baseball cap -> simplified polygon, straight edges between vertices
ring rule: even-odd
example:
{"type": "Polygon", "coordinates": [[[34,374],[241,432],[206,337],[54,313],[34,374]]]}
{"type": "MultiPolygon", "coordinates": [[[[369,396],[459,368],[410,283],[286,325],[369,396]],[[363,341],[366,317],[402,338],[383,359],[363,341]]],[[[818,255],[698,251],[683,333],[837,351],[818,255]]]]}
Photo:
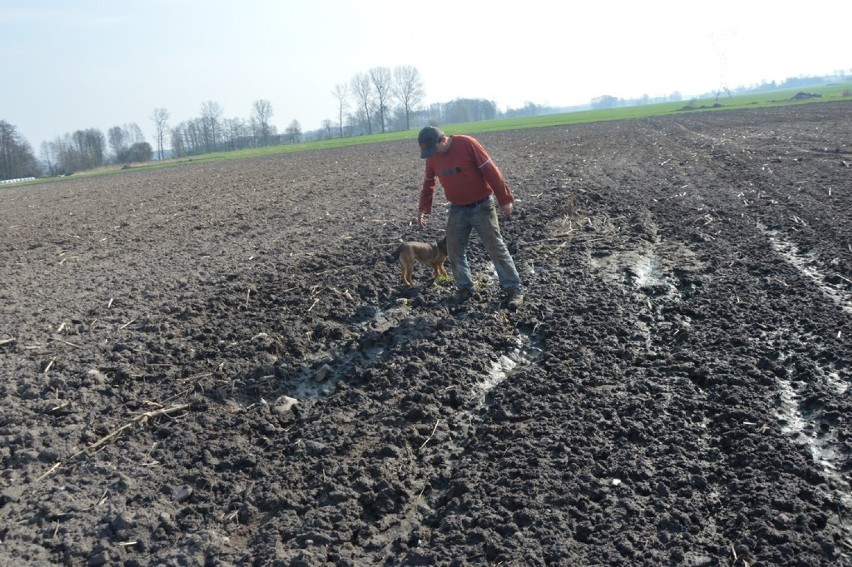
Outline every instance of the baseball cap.
{"type": "Polygon", "coordinates": [[[421,158],[425,159],[435,154],[436,150],[436,145],[443,135],[443,134],[439,128],[432,126],[422,128],[418,136],[418,140],[421,150],[421,158]]]}

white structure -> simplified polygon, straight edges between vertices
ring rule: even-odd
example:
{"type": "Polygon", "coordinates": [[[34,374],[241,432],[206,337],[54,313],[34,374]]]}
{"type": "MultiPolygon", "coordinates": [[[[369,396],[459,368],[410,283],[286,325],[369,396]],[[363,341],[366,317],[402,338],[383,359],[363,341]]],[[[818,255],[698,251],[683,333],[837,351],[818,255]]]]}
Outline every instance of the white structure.
{"type": "Polygon", "coordinates": [[[25,178],[21,178],[4,180],[0,180],[0,184],[8,184],[35,180],[35,177],[27,177],[25,178]]]}

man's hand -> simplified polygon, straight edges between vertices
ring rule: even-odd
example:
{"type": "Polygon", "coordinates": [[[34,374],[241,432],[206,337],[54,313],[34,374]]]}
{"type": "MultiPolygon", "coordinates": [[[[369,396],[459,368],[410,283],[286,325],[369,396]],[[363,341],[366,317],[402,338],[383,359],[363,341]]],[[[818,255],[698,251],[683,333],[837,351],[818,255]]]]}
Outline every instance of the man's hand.
{"type": "Polygon", "coordinates": [[[507,220],[510,219],[513,211],[513,205],[511,202],[500,206],[503,215],[507,220]]]}
{"type": "Polygon", "coordinates": [[[417,221],[418,223],[421,227],[425,227],[427,225],[428,215],[422,212],[418,211],[417,217],[417,221]]]}

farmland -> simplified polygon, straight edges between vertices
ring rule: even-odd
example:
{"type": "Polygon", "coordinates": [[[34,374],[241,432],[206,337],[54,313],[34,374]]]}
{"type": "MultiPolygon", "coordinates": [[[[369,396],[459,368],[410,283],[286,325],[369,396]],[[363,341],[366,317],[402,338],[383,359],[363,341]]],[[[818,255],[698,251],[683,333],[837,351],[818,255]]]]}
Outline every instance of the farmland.
{"type": "Polygon", "coordinates": [[[422,166],[414,139],[136,171],[0,189],[0,368],[2,372],[0,558],[25,564],[110,565],[462,565],[466,564],[831,565],[852,563],[852,392],[852,102],[692,113],[479,134],[518,199],[515,216],[501,225],[527,289],[524,308],[508,313],[476,237],[470,254],[479,290],[475,301],[460,307],[451,304],[452,287],[432,284],[425,268],[415,274],[419,288],[406,290],[388,256],[400,240],[438,239],[447,212],[440,198],[428,229],[413,225],[422,166]]]}

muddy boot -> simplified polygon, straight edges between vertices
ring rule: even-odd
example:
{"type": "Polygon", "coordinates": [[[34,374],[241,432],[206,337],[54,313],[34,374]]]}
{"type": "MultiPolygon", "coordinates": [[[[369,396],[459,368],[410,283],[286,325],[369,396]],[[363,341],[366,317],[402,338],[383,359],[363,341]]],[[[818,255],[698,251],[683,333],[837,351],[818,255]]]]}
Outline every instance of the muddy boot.
{"type": "Polygon", "coordinates": [[[453,303],[459,305],[468,301],[474,296],[471,290],[467,288],[458,288],[455,294],[453,299],[453,303]]]}
{"type": "Polygon", "coordinates": [[[524,300],[524,296],[520,291],[511,289],[506,291],[506,305],[509,310],[515,311],[520,308],[523,304],[524,300]]]}

